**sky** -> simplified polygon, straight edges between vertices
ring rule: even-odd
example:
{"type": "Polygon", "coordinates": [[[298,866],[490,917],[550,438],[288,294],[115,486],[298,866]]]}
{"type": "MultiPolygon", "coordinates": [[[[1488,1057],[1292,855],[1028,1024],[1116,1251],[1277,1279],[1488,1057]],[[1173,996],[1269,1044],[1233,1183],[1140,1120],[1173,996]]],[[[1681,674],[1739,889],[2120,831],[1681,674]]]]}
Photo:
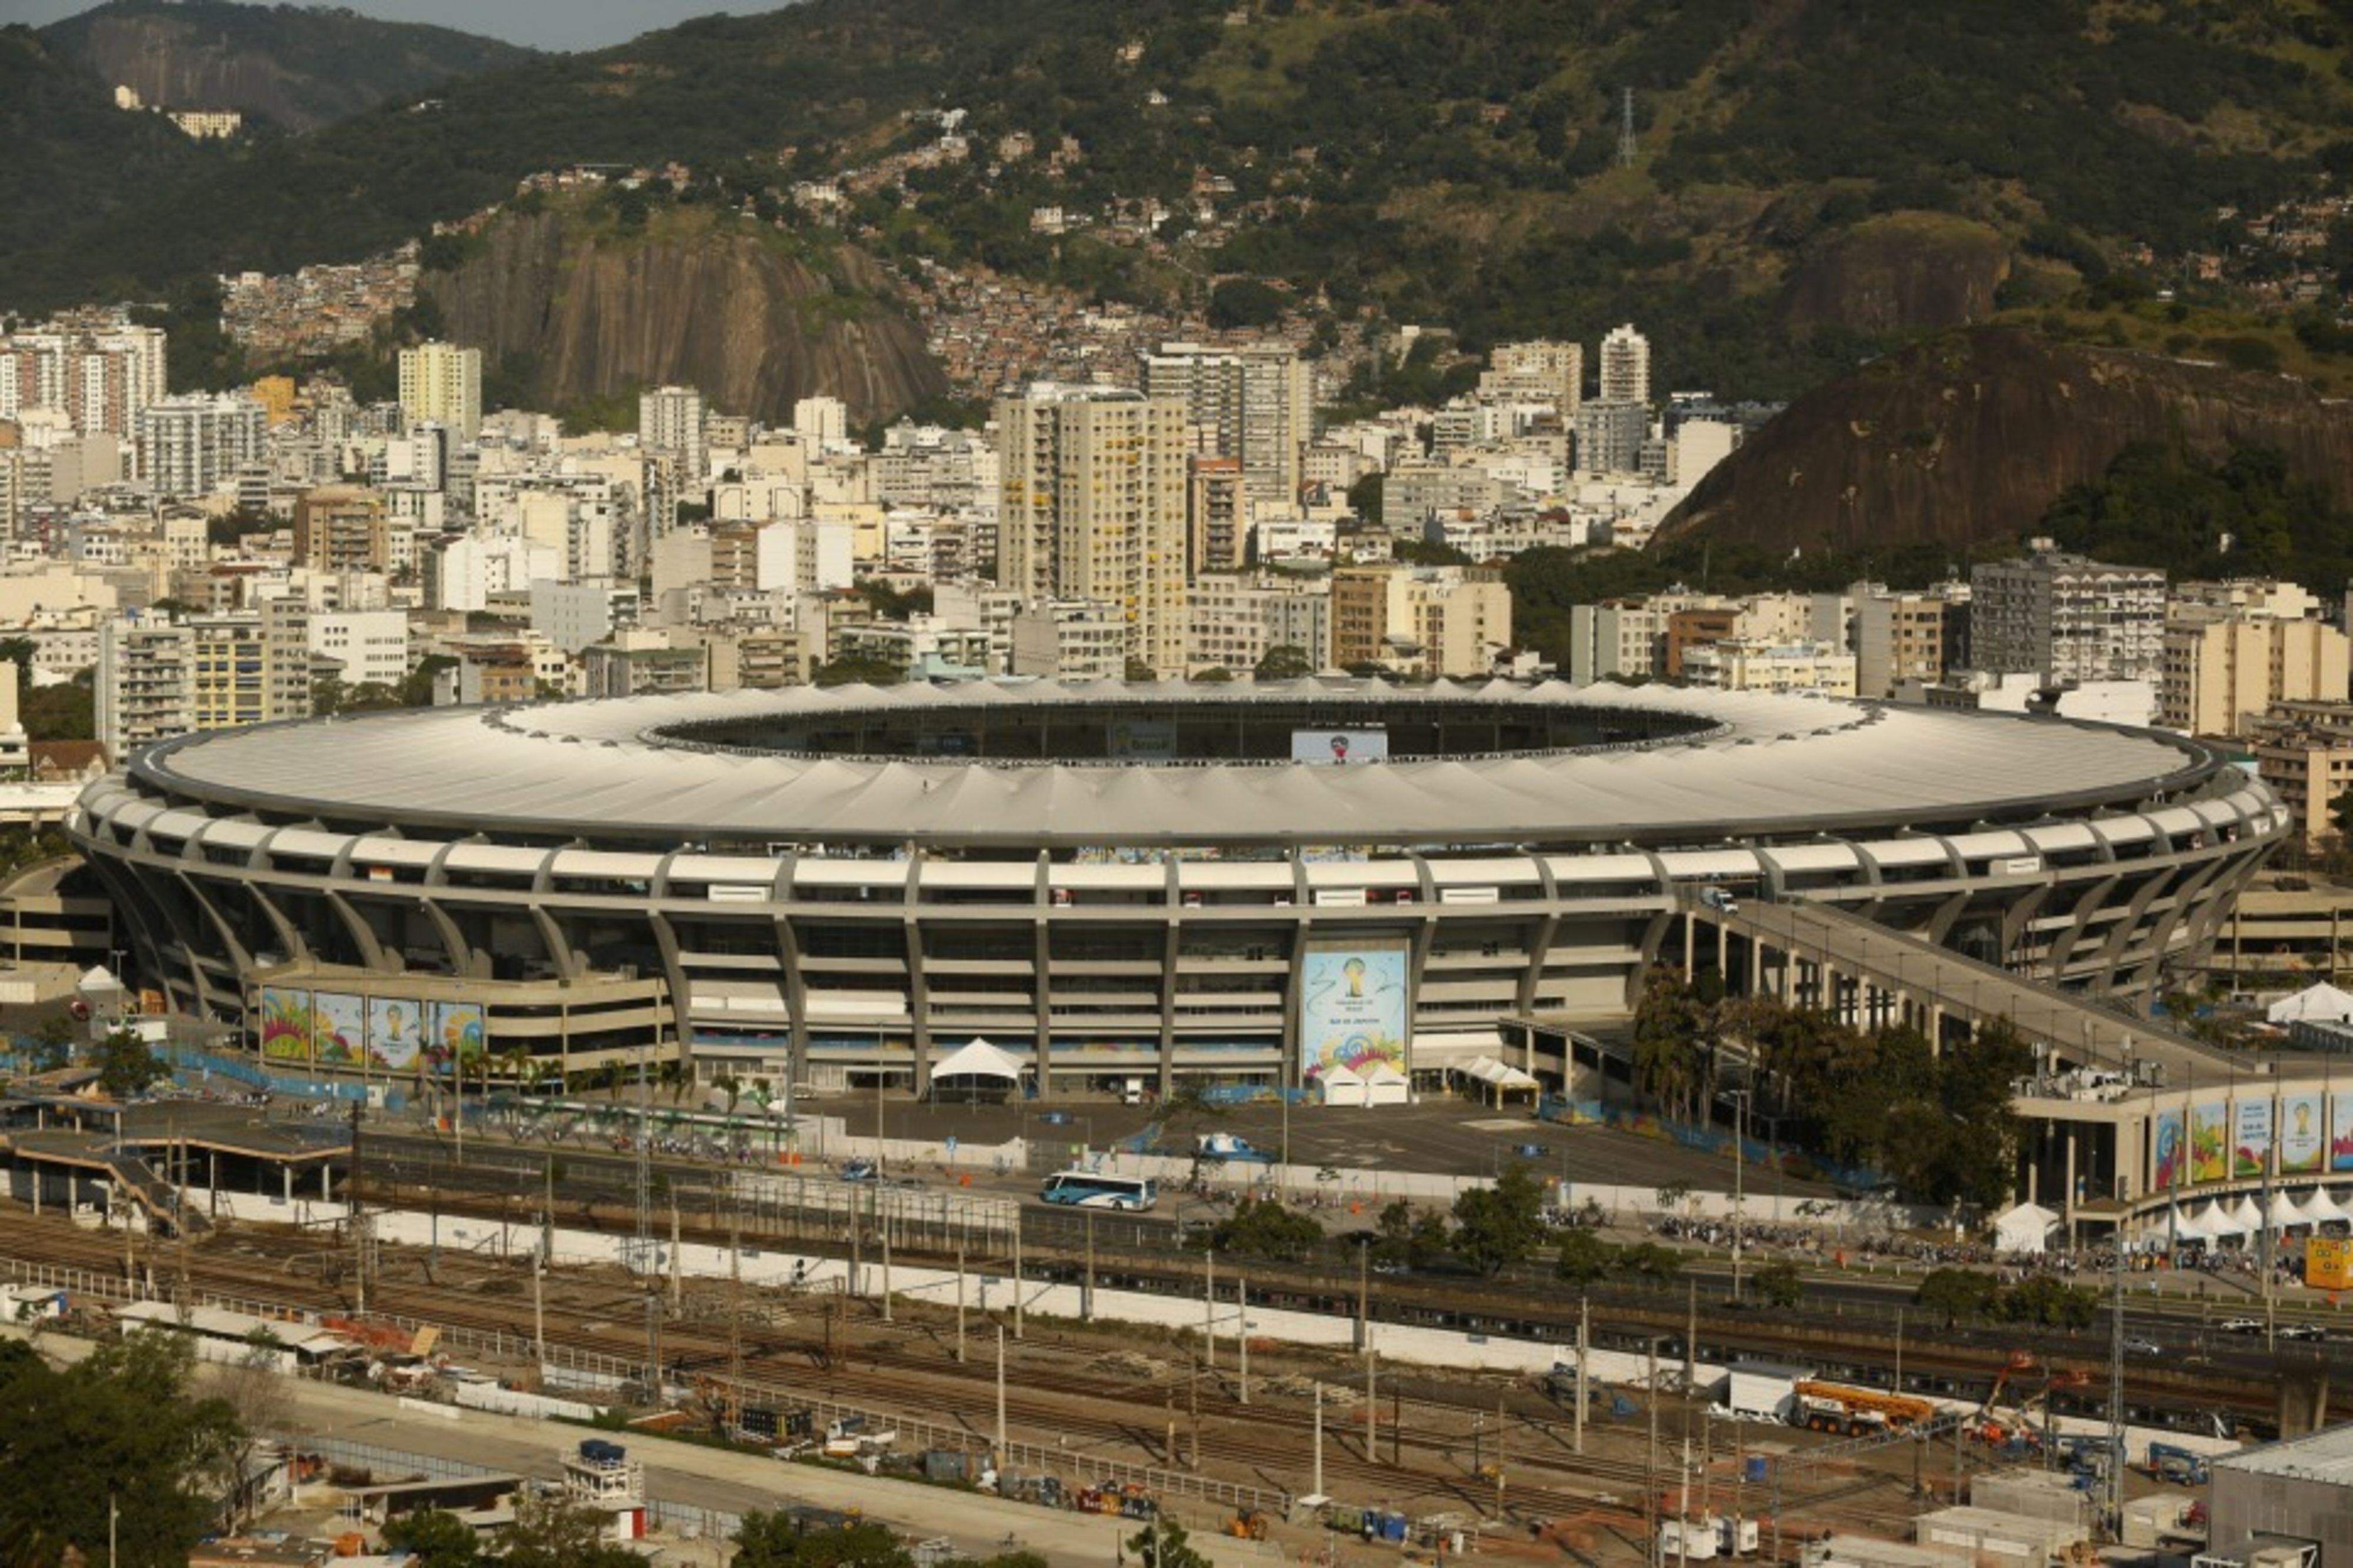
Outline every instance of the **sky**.
{"type": "MultiPolygon", "coordinates": [[[[354,10],[389,20],[430,23],[545,49],[570,50],[598,48],[692,17],[724,11],[741,15],[778,8],[787,0],[336,0],[354,10]]],[[[38,26],[92,8],[91,0],[0,0],[0,23],[24,23],[38,26]]]]}

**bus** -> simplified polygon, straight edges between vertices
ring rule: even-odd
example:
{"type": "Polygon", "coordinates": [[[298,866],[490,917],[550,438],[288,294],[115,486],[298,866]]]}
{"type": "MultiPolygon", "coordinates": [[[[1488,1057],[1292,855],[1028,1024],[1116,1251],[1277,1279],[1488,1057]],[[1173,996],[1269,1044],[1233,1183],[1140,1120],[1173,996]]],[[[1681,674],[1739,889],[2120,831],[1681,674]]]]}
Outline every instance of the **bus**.
{"type": "Polygon", "coordinates": [[[1141,1212],[1153,1208],[1157,1202],[1157,1182],[1150,1178],[1128,1177],[1071,1168],[1047,1178],[1039,1194],[1046,1203],[1141,1212]]]}

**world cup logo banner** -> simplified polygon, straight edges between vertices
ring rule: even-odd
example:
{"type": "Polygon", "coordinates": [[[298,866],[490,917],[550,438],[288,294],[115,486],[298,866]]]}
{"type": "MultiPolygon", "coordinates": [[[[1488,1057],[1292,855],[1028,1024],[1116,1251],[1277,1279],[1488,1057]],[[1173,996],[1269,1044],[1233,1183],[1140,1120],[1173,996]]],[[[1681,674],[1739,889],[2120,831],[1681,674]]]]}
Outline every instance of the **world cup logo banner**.
{"type": "Polygon", "coordinates": [[[1310,949],[1303,969],[1302,1061],[1304,1075],[1313,1078],[1340,1067],[1361,1076],[1377,1065],[1406,1072],[1409,1026],[1406,949],[1401,943],[1310,949]]]}

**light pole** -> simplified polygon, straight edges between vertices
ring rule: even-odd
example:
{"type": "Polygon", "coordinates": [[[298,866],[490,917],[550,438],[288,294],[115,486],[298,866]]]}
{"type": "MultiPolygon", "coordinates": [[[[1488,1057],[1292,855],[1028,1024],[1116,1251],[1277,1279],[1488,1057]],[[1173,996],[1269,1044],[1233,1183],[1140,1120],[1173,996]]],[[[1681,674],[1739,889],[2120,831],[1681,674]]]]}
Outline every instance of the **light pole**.
{"type": "Polygon", "coordinates": [[[1741,1302],[1745,1192],[1745,1129],[1750,1089],[1725,1090],[1738,1109],[1735,1122],[1736,1192],[1732,1220],[1732,1299],[1736,1307],[1741,1302]]]}

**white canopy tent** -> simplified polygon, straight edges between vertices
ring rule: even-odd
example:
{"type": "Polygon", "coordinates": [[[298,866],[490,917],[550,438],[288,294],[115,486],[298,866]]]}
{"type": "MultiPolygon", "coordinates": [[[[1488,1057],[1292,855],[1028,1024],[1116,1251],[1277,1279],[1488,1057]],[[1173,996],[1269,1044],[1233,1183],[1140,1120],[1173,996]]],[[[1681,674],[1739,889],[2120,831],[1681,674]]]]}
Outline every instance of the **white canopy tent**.
{"type": "Polygon", "coordinates": [[[1364,1078],[1345,1065],[1336,1063],[1319,1075],[1317,1083],[1323,1103],[1326,1105],[1362,1106],[1366,1103],[1366,1085],[1364,1078]]]}
{"type": "Polygon", "coordinates": [[[2267,1021],[2277,1026],[2295,1022],[2353,1022],[2353,994],[2327,982],[2321,982],[2271,1004],[2266,1010],[2267,1021]]]}
{"type": "Polygon", "coordinates": [[[2348,1215],[2327,1187],[2316,1187],[2306,1194],[2300,1207],[2306,1222],[2316,1226],[2347,1219],[2348,1215]]]}
{"type": "Polygon", "coordinates": [[[2200,1239],[2210,1242],[2238,1234],[2222,1205],[2209,1201],[2189,1216],[2186,1223],[2195,1228],[2200,1239]]]}
{"type": "Polygon", "coordinates": [[[1366,1068],[1362,1074],[1365,1089],[1364,1104],[1369,1107],[1407,1104],[1409,1098],[1409,1085],[1406,1073],[1387,1061],[1377,1061],[1366,1068]]]}
{"type": "Polygon", "coordinates": [[[977,1038],[934,1063],[932,1075],[932,1093],[936,1099],[945,1079],[969,1079],[967,1087],[976,1088],[986,1082],[1018,1088],[1025,1068],[1018,1058],[982,1038],[977,1038]]]}
{"type": "Polygon", "coordinates": [[[2196,1215],[2185,1213],[2177,1204],[2171,1211],[2164,1233],[2175,1244],[2196,1243],[2202,1244],[2212,1239],[2211,1236],[2196,1215]]]}
{"type": "Polygon", "coordinates": [[[2039,1254],[2047,1249],[2052,1236],[2062,1222],[2062,1215],[2033,1203],[2021,1203],[1998,1215],[1992,1223],[1997,1249],[2006,1252],[2039,1254]]]}
{"type": "Polygon", "coordinates": [[[2292,1201],[2284,1189],[2274,1193],[2264,1211],[2271,1227],[2275,1230],[2313,1224],[2309,1216],[2292,1201]]]}
{"type": "Polygon", "coordinates": [[[2252,1196],[2242,1194],[2226,1213],[2229,1228],[2228,1235],[2253,1236],[2263,1228],[2263,1214],[2252,1196]]]}
{"type": "Polygon", "coordinates": [[[1525,1070],[1506,1065],[1482,1054],[1459,1070],[1485,1088],[1495,1102],[1499,1105],[1505,1094],[1535,1094],[1541,1088],[1538,1080],[1525,1070]]]}

